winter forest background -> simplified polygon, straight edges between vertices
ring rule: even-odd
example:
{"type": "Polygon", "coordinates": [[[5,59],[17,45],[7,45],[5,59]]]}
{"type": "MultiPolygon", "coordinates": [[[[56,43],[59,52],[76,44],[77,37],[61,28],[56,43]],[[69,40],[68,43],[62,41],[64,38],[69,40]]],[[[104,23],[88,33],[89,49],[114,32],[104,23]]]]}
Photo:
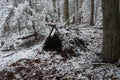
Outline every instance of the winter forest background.
{"type": "Polygon", "coordinates": [[[120,9],[120,0],[80,0],[0,0],[0,80],[119,80],[120,78],[120,36],[119,38],[120,32],[120,23],[119,19],[120,9]]]}

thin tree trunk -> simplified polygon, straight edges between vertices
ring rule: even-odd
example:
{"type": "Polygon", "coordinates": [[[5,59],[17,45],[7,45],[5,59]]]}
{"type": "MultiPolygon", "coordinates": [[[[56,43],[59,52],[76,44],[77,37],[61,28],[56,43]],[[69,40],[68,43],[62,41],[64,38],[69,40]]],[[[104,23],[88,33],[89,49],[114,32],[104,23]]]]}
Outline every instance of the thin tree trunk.
{"type": "Polygon", "coordinates": [[[57,11],[58,17],[58,21],[60,21],[60,8],[58,8],[58,13],[57,11]]]}
{"type": "Polygon", "coordinates": [[[48,23],[48,16],[46,14],[45,18],[45,22],[48,23]]]}
{"type": "Polygon", "coordinates": [[[75,16],[73,18],[73,23],[75,23],[76,24],[78,20],[78,0],[74,0],[74,12],[75,16]]]}
{"type": "Polygon", "coordinates": [[[29,0],[29,5],[32,9],[32,4],[31,0],[29,0]]]}
{"type": "Polygon", "coordinates": [[[90,25],[93,26],[94,26],[94,0],[91,0],[91,12],[90,21],[90,25]]]}
{"type": "Polygon", "coordinates": [[[97,0],[95,10],[95,20],[97,20],[97,17],[98,11],[97,11],[99,3],[98,4],[98,0],[97,0]]]}
{"type": "MultiPolygon", "coordinates": [[[[82,14],[82,10],[80,11],[80,15],[79,19],[80,17],[79,22],[82,23],[82,17],[83,19],[82,14]]],[[[82,9],[82,6],[83,0],[80,0],[80,8],[82,9]]]]}
{"type": "Polygon", "coordinates": [[[63,11],[64,15],[63,18],[64,16],[64,22],[66,22],[67,21],[68,26],[69,24],[69,19],[68,21],[69,18],[69,4],[68,0],[64,0],[64,13],[63,11]]]}
{"type": "Polygon", "coordinates": [[[57,16],[58,20],[56,21],[60,21],[60,11],[59,0],[57,0],[57,16]]]}
{"type": "MultiPolygon", "coordinates": [[[[120,19],[120,0],[119,1],[119,21],[120,19]]],[[[119,24],[120,26],[120,23],[119,24]]]]}
{"type": "Polygon", "coordinates": [[[103,40],[103,60],[106,62],[114,63],[115,62],[120,58],[120,31],[119,16],[119,0],[102,0],[103,17],[103,37],[104,35],[103,40]]]}
{"type": "Polygon", "coordinates": [[[14,6],[17,7],[18,5],[17,6],[17,2],[18,1],[14,0],[14,6]]]}
{"type": "MultiPolygon", "coordinates": [[[[34,31],[35,40],[37,40],[37,33],[35,25],[35,23],[36,22],[32,21],[32,27],[34,31]]],[[[32,4],[31,0],[29,0],[29,5],[32,9],[32,4]]],[[[33,16],[32,10],[31,12],[30,10],[30,15],[33,16]]]]}
{"type": "MultiPolygon", "coordinates": [[[[76,0],[74,0],[74,14],[75,14],[75,10],[76,6],[75,8],[76,3],[75,5],[76,0]]],[[[75,15],[73,17],[73,23],[75,23],[75,15]]]]}
{"type": "Polygon", "coordinates": [[[20,25],[21,27],[19,19],[17,20],[18,24],[18,29],[20,36],[21,34],[21,29],[20,25]]]}
{"type": "Polygon", "coordinates": [[[57,10],[56,6],[57,2],[56,0],[52,0],[53,6],[54,17],[53,22],[55,21],[56,23],[57,19],[57,10]]]}
{"type": "Polygon", "coordinates": [[[52,0],[53,4],[53,10],[56,15],[57,10],[56,12],[56,0],[52,0]]]}
{"type": "Polygon", "coordinates": [[[6,33],[10,31],[10,29],[9,22],[6,22],[4,28],[4,32],[6,33]]]}
{"type": "Polygon", "coordinates": [[[75,0],[75,24],[77,24],[78,18],[78,0],[75,0]]]}

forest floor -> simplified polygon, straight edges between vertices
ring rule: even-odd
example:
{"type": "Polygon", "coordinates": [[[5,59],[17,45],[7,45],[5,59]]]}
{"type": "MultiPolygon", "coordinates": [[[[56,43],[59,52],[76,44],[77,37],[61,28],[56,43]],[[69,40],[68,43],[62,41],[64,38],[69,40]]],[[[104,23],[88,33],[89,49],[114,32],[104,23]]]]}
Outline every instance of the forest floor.
{"type": "Polygon", "coordinates": [[[55,52],[45,52],[41,54],[39,54],[39,51],[41,50],[43,43],[35,45],[29,48],[22,49],[18,51],[15,50],[7,52],[0,52],[0,80],[120,80],[120,67],[119,67],[114,64],[105,63],[101,63],[101,59],[100,59],[102,48],[102,30],[101,28],[93,27],[86,25],[79,25],[74,30],[78,32],[81,37],[89,43],[87,47],[90,50],[86,51],[80,51],[80,55],[76,57],[73,57],[70,59],[63,58],[60,54],[55,54],[55,52]]]}

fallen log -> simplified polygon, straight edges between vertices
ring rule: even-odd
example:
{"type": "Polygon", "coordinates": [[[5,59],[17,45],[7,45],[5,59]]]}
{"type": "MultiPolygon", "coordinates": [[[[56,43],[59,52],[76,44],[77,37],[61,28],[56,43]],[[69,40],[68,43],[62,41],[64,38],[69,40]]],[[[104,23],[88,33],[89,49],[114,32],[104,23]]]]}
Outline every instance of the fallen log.
{"type": "Polygon", "coordinates": [[[38,34],[36,32],[32,32],[34,33],[31,33],[27,35],[17,38],[17,39],[22,41],[23,42],[18,45],[21,47],[29,47],[33,45],[39,41],[38,34]]]}
{"type": "Polygon", "coordinates": [[[21,39],[23,40],[26,39],[33,37],[36,37],[37,35],[37,33],[32,33],[32,34],[25,36],[24,36],[20,38],[18,38],[18,40],[21,39]]]}

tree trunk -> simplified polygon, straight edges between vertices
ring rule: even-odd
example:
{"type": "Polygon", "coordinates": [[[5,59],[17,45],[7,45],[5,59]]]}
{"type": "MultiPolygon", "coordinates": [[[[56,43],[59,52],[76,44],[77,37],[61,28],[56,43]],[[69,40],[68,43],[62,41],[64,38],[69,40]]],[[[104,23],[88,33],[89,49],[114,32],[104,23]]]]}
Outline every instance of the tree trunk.
{"type": "Polygon", "coordinates": [[[56,2],[57,6],[57,21],[60,21],[60,11],[59,0],[57,0],[57,4],[56,2]]]}
{"type": "Polygon", "coordinates": [[[78,0],[74,0],[74,10],[75,16],[73,18],[73,22],[76,24],[78,20],[78,0]]]}
{"type": "Polygon", "coordinates": [[[94,0],[91,0],[91,11],[90,24],[92,26],[94,26],[94,0]]]}
{"type": "Polygon", "coordinates": [[[102,5],[103,3],[102,7],[103,11],[103,61],[106,62],[113,63],[117,61],[120,57],[120,31],[119,16],[119,0],[102,0],[102,5]]]}
{"type": "Polygon", "coordinates": [[[82,8],[82,4],[84,0],[78,0],[79,5],[80,3],[79,7],[82,8]]]}
{"type": "MultiPolygon", "coordinates": [[[[32,27],[34,31],[35,40],[37,40],[37,33],[35,25],[35,21],[33,19],[32,22],[32,27]]],[[[29,0],[29,5],[32,9],[32,4],[31,0],[29,0]]],[[[30,10],[30,15],[33,16],[32,10],[31,12],[30,10]]]]}
{"type": "Polygon", "coordinates": [[[98,0],[96,2],[95,13],[95,20],[97,20],[98,11],[98,7],[99,3],[98,0]]]}
{"type": "Polygon", "coordinates": [[[10,31],[10,29],[9,22],[6,22],[4,26],[4,32],[6,33],[10,31]]]}
{"type": "Polygon", "coordinates": [[[58,18],[57,13],[57,8],[56,3],[57,5],[57,0],[52,0],[53,6],[54,17],[53,22],[55,22],[59,19],[56,18],[58,18]]]}
{"type": "MultiPolygon", "coordinates": [[[[79,16],[78,21],[79,19],[79,23],[82,23],[82,17],[83,19],[82,14],[82,10],[80,10],[79,16]]],[[[83,0],[80,0],[79,3],[80,3],[79,8],[82,9],[82,6],[83,0]]]]}
{"type": "Polygon", "coordinates": [[[60,8],[58,8],[57,15],[58,13],[57,19],[58,17],[58,21],[60,21],[60,8]]]}
{"type": "Polygon", "coordinates": [[[56,12],[56,0],[52,0],[53,6],[53,10],[56,15],[57,10],[56,12]]]}
{"type": "Polygon", "coordinates": [[[32,4],[31,0],[29,0],[29,5],[32,9],[32,4]]]}
{"type": "Polygon", "coordinates": [[[20,21],[21,20],[17,19],[18,25],[18,31],[21,36],[21,26],[20,21]]]}
{"type": "MultiPolygon", "coordinates": [[[[119,1],[119,21],[120,19],[120,0],[119,1]]],[[[120,23],[119,24],[120,26],[120,23]]]]}
{"type": "Polygon", "coordinates": [[[63,18],[64,16],[64,22],[68,22],[66,23],[69,24],[69,19],[68,21],[69,17],[69,4],[68,0],[64,0],[64,13],[63,11],[64,15],[63,18]]]}
{"type": "Polygon", "coordinates": [[[75,0],[75,15],[76,13],[75,18],[75,24],[77,24],[78,18],[78,0],[75,0]]]}
{"type": "Polygon", "coordinates": [[[17,7],[18,5],[17,6],[17,2],[18,1],[14,0],[14,6],[17,7]]]}

